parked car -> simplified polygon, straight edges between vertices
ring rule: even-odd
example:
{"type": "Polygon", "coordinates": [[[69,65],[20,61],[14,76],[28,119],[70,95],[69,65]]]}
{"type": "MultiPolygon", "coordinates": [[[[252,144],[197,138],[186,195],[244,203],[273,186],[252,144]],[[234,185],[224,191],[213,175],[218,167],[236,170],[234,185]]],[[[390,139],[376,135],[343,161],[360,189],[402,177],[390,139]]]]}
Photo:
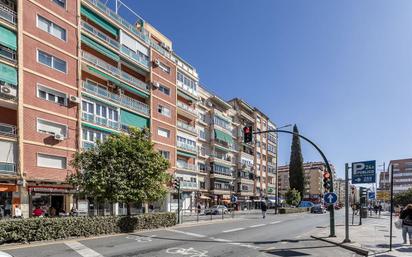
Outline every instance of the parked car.
{"type": "Polygon", "coordinates": [[[310,208],[314,206],[315,204],[309,201],[301,201],[298,207],[303,208],[310,208]]]}
{"type": "Polygon", "coordinates": [[[316,204],[318,205],[313,205],[315,206],[311,207],[311,213],[319,213],[321,214],[326,213],[326,210],[324,206],[320,204],[316,204]]]}
{"type": "Polygon", "coordinates": [[[222,205],[215,205],[210,208],[205,210],[205,215],[215,215],[222,214],[223,211],[223,214],[227,214],[228,212],[228,210],[226,206],[222,205]]]}

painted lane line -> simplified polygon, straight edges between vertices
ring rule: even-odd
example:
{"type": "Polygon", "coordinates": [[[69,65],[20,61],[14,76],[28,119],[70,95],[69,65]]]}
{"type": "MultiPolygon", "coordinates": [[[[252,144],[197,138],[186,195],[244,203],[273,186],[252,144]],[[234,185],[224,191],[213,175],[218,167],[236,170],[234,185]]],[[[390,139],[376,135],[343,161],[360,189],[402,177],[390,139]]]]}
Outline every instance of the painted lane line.
{"type": "Polygon", "coordinates": [[[264,226],[267,224],[259,224],[250,226],[248,227],[253,228],[264,226]]]}
{"type": "Polygon", "coordinates": [[[282,221],[273,221],[275,222],[270,222],[270,224],[277,224],[281,222],[282,221]]]}
{"type": "Polygon", "coordinates": [[[233,241],[226,239],[224,239],[211,237],[209,238],[211,239],[218,242],[224,242],[228,243],[229,242],[233,242],[233,241]]]}
{"type": "Polygon", "coordinates": [[[102,257],[104,256],[95,251],[76,241],[65,242],[66,245],[75,251],[80,255],[84,257],[102,257]]]}
{"type": "Polygon", "coordinates": [[[168,231],[178,233],[187,235],[195,237],[202,238],[207,237],[204,235],[198,234],[189,232],[176,230],[172,229],[165,229],[168,231]]]}
{"type": "Polygon", "coordinates": [[[238,231],[246,229],[244,228],[237,228],[235,229],[234,229],[222,231],[222,233],[226,233],[238,231]]]}

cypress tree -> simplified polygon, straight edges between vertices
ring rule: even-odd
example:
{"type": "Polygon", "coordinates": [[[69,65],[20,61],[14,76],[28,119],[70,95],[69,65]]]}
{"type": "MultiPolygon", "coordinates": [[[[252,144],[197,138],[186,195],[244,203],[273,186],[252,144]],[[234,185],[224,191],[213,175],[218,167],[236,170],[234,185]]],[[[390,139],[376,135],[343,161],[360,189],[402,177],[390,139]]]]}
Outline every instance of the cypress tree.
{"type": "MultiPolygon", "coordinates": [[[[292,143],[291,148],[291,153],[289,167],[289,179],[290,189],[295,189],[300,193],[301,197],[301,199],[303,199],[304,189],[304,176],[303,159],[301,149],[300,140],[299,136],[295,135],[293,135],[292,143]]],[[[296,123],[293,128],[293,132],[297,134],[299,134],[298,127],[297,129],[296,123]]]]}

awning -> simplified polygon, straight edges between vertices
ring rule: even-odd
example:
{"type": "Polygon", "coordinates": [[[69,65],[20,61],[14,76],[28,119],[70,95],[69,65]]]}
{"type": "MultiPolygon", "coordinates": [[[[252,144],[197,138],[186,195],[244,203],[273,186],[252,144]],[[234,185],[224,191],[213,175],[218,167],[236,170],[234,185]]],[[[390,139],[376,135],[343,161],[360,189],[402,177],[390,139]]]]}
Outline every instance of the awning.
{"type": "Polygon", "coordinates": [[[92,21],[98,25],[103,28],[107,31],[115,36],[119,35],[118,34],[118,29],[114,26],[100,17],[90,10],[83,6],[81,6],[81,14],[85,16],[92,21]]]}
{"type": "Polygon", "coordinates": [[[17,41],[16,34],[12,31],[2,26],[0,26],[0,44],[1,44],[11,49],[16,50],[17,50],[17,41]]]}
{"type": "Polygon", "coordinates": [[[121,85],[120,86],[126,90],[134,93],[144,98],[148,98],[149,96],[149,94],[144,93],[140,91],[139,90],[129,86],[130,85],[124,84],[126,83],[121,83],[121,85]]]}
{"type": "Polygon", "coordinates": [[[113,133],[118,133],[111,130],[104,128],[96,126],[91,124],[85,123],[82,122],[82,126],[88,127],[93,129],[105,132],[112,134],[113,133]]]}
{"type": "Polygon", "coordinates": [[[214,147],[220,150],[228,152],[229,150],[230,152],[230,149],[222,146],[216,145],[214,145],[214,147]]]}
{"type": "Polygon", "coordinates": [[[177,154],[180,155],[191,158],[196,158],[196,155],[191,153],[187,153],[179,150],[178,149],[177,154]]]}
{"type": "Polygon", "coordinates": [[[211,198],[207,196],[202,195],[198,198],[200,199],[207,200],[211,199],[211,198]]]}
{"type": "Polygon", "coordinates": [[[233,144],[233,140],[232,136],[226,133],[216,129],[214,129],[215,137],[217,139],[225,142],[229,144],[233,144]]]}
{"type": "Polygon", "coordinates": [[[119,60],[120,62],[120,58],[117,54],[98,43],[88,37],[84,35],[81,35],[81,41],[90,47],[101,53],[106,56],[118,62],[119,60]]]}
{"type": "Polygon", "coordinates": [[[181,96],[186,99],[191,100],[195,102],[199,101],[198,100],[197,98],[193,96],[188,93],[182,92],[181,90],[177,90],[179,91],[177,92],[179,96],[181,96]]]}
{"type": "Polygon", "coordinates": [[[120,115],[121,121],[122,124],[134,127],[142,128],[149,127],[149,119],[145,118],[133,113],[121,109],[120,115]]]}
{"type": "Polygon", "coordinates": [[[17,70],[11,66],[0,63],[0,80],[10,84],[17,85],[17,70]]]}

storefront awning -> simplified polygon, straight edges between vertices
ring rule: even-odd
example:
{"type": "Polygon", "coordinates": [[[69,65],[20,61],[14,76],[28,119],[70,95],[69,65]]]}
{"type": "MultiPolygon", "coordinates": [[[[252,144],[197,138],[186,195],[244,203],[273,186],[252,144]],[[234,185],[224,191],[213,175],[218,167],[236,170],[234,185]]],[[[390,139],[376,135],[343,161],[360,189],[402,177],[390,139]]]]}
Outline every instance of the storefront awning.
{"type": "Polygon", "coordinates": [[[143,117],[133,113],[121,109],[120,118],[121,118],[121,122],[122,124],[134,127],[143,128],[149,127],[149,119],[143,117]]]}
{"type": "Polygon", "coordinates": [[[81,41],[90,47],[113,60],[118,61],[116,62],[120,61],[120,57],[117,54],[98,43],[88,37],[84,35],[81,35],[81,41]]]}
{"type": "Polygon", "coordinates": [[[95,23],[106,30],[108,32],[116,36],[119,34],[118,29],[105,20],[100,17],[90,10],[83,6],[81,6],[81,14],[85,16],[93,22],[95,23]]]}
{"type": "Polygon", "coordinates": [[[11,49],[16,51],[17,49],[17,41],[16,34],[12,31],[2,26],[0,26],[0,44],[5,46],[11,49]]]}
{"type": "Polygon", "coordinates": [[[217,129],[214,129],[215,137],[217,139],[225,142],[229,144],[233,144],[233,140],[232,136],[228,134],[217,129]]]}
{"type": "Polygon", "coordinates": [[[17,70],[11,66],[0,63],[0,80],[13,85],[17,85],[18,84],[17,79],[17,70]]]}

